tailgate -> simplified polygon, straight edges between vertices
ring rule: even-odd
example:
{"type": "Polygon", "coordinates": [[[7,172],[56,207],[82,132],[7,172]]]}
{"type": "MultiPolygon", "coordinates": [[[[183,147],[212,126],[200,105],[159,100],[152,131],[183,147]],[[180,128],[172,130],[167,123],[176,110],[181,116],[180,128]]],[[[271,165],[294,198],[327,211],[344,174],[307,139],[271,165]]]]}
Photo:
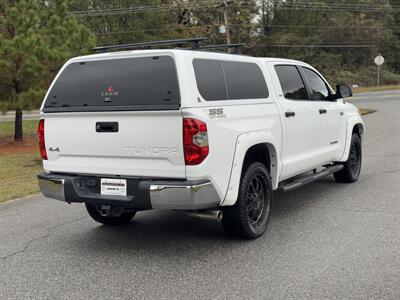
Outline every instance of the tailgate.
{"type": "Polygon", "coordinates": [[[120,175],[124,176],[163,178],[185,178],[185,166],[183,152],[182,129],[182,118],[180,110],[175,111],[119,112],[103,112],[57,113],[45,114],[45,141],[47,150],[48,160],[44,162],[45,171],[89,174],[120,175]],[[117,124],[118,129],[112,128],[112,124],[117,124]],[[100,123],[103,128],[98,129],[100,123]]]}

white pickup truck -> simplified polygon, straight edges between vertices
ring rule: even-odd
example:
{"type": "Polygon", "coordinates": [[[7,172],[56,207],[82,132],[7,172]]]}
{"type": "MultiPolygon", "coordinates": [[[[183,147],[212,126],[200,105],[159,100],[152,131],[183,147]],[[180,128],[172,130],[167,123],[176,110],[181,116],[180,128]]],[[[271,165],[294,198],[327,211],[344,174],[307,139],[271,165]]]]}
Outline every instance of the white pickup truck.
{"type": "Polygon", "coordinates": [[[94,220],[107,225],[127,224],[138,211],[153,209],[166,209],[181,210],[201,215],[212,215],[219,219],[228,232],[244,238],[257,238],[265,232],[269,220],[273,191],[278,189],[288,191],[332,173],[338,182],[353,182],[358,179],[361,167],[361,138],[364,131],[364,125],[357,108],[342,99],[352,95],[349,86],[337,86],[335,92],[320,73],[307,63],[287,59],[259,58],[232,54],[174,49],[111,52],[73,58],[65,64],[51,85],[42,105],[38,132],[44,172],[38,175],[41,192],[47,197],[70,203],[85,203],[89,214],[94,220]]]}

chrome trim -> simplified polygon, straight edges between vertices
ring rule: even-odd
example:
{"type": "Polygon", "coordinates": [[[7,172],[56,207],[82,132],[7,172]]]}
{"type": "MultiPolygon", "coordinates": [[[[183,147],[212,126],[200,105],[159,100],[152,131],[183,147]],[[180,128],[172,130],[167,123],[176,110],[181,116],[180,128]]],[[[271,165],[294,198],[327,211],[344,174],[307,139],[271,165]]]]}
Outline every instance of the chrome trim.
{"type": "Polygon", "coordinates": [[[65,180],[63,179],[51,178],[38,178],[39,182],[39,185],[41,193],[46,197],[54,199],[65,202],[65,198],[64,187],[65,180]]]}
{"type": "Polygon", "coordinates": [[[188,185],[166,184],[151,184],[149,189],[150,191],[150,196],[151,204],[154,209],[166,209],[187,210],[211,208],[219,206],[220,202],[218,195],[213,185],[210,181],[193,185],[187,184],[188,185]]]}

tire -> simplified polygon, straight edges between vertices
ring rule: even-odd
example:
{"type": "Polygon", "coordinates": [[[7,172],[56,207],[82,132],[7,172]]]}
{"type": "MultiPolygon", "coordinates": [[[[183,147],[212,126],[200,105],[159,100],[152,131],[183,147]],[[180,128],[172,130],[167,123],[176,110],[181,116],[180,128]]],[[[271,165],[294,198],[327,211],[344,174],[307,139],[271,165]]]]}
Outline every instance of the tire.
{"type": "Polygon", "coordinates": [[[263,163],[255,162],[248,166],[242,176],[239,189],[238,198],[234,206],[227,207],[223,207],[223,215],[222,224],[227,232],[237,237],[249,239],[254,239],[260,237],[266,230],[269,220],[273,194],[271,180],[267,169],[263,163]]]}
{"type": "Polygon", "coordinates": [[[113,216],[107,217],[101,215],[96,207],[92,205],[86,203],[86,208],[88,212],[88,213],[91,217],[95,221],[108,226],[113,226],[124,225],[128,224],[135,215],[136,213],[135,211],[131,212],[124,212],[120,215],[117,217],[113,216]]]}
{"type": "Polygon", "coordinates": [[[348,160],[343,164],[344,168],[338,172],[334,173],[334,177],[337,182],[346,183],[351,183],[357,181],[359,177],[361,169],[362,159],[362,151],[361,140],[359,135],[353,132],[350,148],[348,160]]]}

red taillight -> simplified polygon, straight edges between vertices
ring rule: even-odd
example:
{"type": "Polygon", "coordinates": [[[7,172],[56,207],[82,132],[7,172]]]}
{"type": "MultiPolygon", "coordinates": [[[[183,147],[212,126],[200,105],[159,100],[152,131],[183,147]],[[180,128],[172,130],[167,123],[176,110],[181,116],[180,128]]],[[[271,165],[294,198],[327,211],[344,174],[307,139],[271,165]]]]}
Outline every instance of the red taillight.
{"type": "Polygon", "coordinates": [[[207,127],[206,123],[196,119],[184,118],[183,121],[183,137],[184,149],[185,165],[197,165],[204,161],[207,156],[209,152],[208,138],[207,127]]]}
{"type": "Polygon", "coordinates": [[[43,160],[47,160],[47,154],[45,144],[45,138],[44,133],[45,135],[44,129],[44,125],[45,125],[44,121],[46,120],[42,119],[39,122],[38,128],[38,132],[39,146],[41,156],[43,160]]]}

